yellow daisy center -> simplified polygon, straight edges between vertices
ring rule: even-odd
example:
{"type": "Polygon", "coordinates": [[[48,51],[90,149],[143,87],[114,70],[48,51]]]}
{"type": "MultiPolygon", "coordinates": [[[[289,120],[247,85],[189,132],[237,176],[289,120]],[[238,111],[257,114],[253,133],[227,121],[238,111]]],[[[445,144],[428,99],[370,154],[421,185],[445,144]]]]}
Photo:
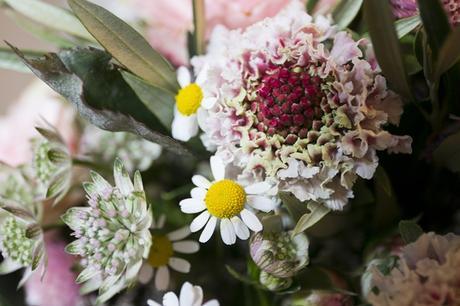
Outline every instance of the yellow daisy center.
{"type": "Polygon", "coordinates": [[[203,98],[203,93],[201,87],[195,83],[192,83],[185,87],[179,90],[179,91],[175,98],[178,111],[183,115],[188,116],[195,114],[200,106],[203,98]]]}
{"type": "Polygon", "coordinates": [[[148,262],[151,266],[155,268],[167,265],[170,259],[174,253],[172,243],[167,236],[163,235],[159,236],[152,236],[152,244],[148,258],[148,262]]]}
{"type": "Polygon", "coordinates": [[[235,216],[239,214],[244,208],[246,201],[246,193],[241,185],[238,184],[231,180],[226,179],[213,183],[206,193],[205,203],[210,214],[216,217],[221,218],[230,218],[235,216]]]}

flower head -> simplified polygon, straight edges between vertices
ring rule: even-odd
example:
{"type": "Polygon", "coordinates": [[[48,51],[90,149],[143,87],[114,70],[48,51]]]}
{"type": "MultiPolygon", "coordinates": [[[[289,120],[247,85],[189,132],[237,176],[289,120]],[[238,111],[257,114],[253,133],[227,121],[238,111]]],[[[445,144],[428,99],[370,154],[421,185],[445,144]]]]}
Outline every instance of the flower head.
{"type": "Polygon", "coordinates": [[[216,300],[211,300],[203,304],[203,292],[200,286],[194,286],[188,282],[187,282],[182,285],[179,297],[172,292],[169,292],[164,295],[162,305],[152,300],[150,300],[146,303],[150,306],[219,306],[219,302],[216,300]]]}
{"type": "Polygon", "coordinates": [[[286,305],[293,306],[354,306],[352,297],[341,293],[325,291],[318,290],[314,290],[306,296],[295,297],[286,305]]]}
{"type": "Polygon", "coordinates": [[[236,181],[225,178],[225,167],[221,159],[214,155],[210,160],[212,172],[215,180],[211,182],[201,175],[195,175],[191,180],[197,187],[191,191],[192,198],[185,199],[180,202],[181,210],[186,213],[202,213],[191,222],[190,230],[195,233],[205,227],[198,241],[204,243],[208,241],[212,235],[219,219],[220,225],[221,236],[224,243],[229,245],[236,243],[236,237],[244,240],[249,238],[249,229],[257,232],[262,230],[262,224],[252,211],[246,208],[248,204],[253,208],[267,212],[273,209],[274,203],[271,198],[265,195],[271,188],[270,184],[263,182],[244,187],[236,181]]]}
{"type": "Polygon", "coordinates": [[[153,235],[152,236],[152,243],[147,260],[144,264],[142,273],[148,277],[142,277],[144,281],[150,279],[155,272],[155,286],[157,289],[162,291],[168,288],[170,280],[170,268],[178,272],[187,273],[190,271],[191,265],[187,260],[177,257],[175,253],[190,254],[198,252],[199,246],[198,242],[191,240],[183,240],[190,234],[190,230],[188,226],[180,228],[174,231],[165,234],[163,231],[165,220],[164,215],[154,222],[152,224],[153,235]]]}
{"type": "Polygon", "coordinates": [[[308,250],[309,242],[305,234],[299,234],[293,237],[291,233],[287,232],[275,232],[273,233],[256,233],[251,237],[250,246],[250,253],[252,258],[258,267],[262,270],[269,273],[274,276],[284,278],[292,277],[309,263],[309,259],[308,250]]]}
{"type": "Polygon", "coordinates": [[[379,269],[377,264],[370,265],[368,269],[371,273],[370,291],[367,296],[368,301],[373,305],[378,306],[443,305],[460,305],[460,277],[458,270],[460,263],[460,237],[452,234],[441,236],[431,233],[421,235],[415,242],[403,247],[397,261],[388,269],[379,269]]]}
{"type": "Polygon", "coordinates": [[[114,172],[115,186],[110,185],[105,179],[95,172],[91,172],[92,182],[85,182],[83,186],[87,194],[89,207],[77,207],[69,209],[61,219],[72,229],[77,240],[68,245],[66,250],[71,254],[80,256],[84,259],[80,262],[84,268],[77,278],[77,283],[85,283],[83,290],[87,292],[99,289],[98,302],[104,302],[136,280],[144,258],[148,256],[152,240],[149,229],[152,221],[152,217],[149,205],[147,204],[141,177],[138,171],[134,174],[134,184],[130,179],[126,170],[119,159],[115,159],[114,172]]]}
{"type": "Polygon", "coordinates": [[[280,291],[289,288],[292,284],[292,278],[283,278],[275,276],[265,271],[261,271],[259,278],[260,283],[269,290],[272,291],[280,291]]]}
{"type": "Polygon", "coordinates": [[[379,68],[363,54],[362,48],[366,48],[365,41],[354,41],[348,33],[336,31],[323,16],[315,20],[305,13],[301,2],[293,1],[289,7],[273,18],[268,18],[244,30],[229,31],[221,27],[215,30],[210,42],[207,55],[193,58],[192,63],[199,74],[206,66],[207,82],[203,88],[204,92],[213,92],[218,99],[214,107],[208,111],[201,126],[205,132],[203,138],[208,148],[215,148],[225,162],[241,169],[240,177],[253,182],[270,178],[278,183],[279,190],[292,192],[300,201],[312,200],[322,202],[331,209],[341,209],[353,195],[352,187],[357,177],[371,178],[378,164],[377,150],[387,150],[391,152],[410,152],[411,137],[405,136],[395,136],[383,129],[387,123],[397,124],[402,111],[401,102],[395,94],[387,89],[385,80],[379,73],[379,68]]]}
{"type": "Polygon", "coordinates": [[[187,141],[191,138],[197,135],[200,116],[202,116],[203,109],[210,109],[214,104],[217,98],[207,95],[203,91],[201,86],[205,80],[203,79],[204,73],[199,74],[194,84],[191,81],[191,75],[188,69],[184,67],[180,67],[178,70],[178,81],[181,87],[181,88],[175,98],[176,102],[174,119],[172,125],[172,136],[178,140],[187,141]]]}

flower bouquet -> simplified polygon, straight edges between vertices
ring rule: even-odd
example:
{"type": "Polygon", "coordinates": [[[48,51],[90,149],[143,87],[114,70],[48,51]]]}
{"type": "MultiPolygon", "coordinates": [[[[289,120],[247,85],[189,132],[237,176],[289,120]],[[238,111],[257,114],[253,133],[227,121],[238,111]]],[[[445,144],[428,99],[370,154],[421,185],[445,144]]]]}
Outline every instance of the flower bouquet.
{"type": "Polygon", "coordinates": [[[20,49],[13,40],[0,50],[0,67],[34,74],[38,79],[0,119],[0,280],[0,303],[7,305],[63,306],[106,305],[159,305],[172,306],[225,305],[342,306],[361,305],[394,306],[429,305],[460,306],[460,223],[460,103],[460,1],[456,0],[254,0],[240,1],[174,0],[69,0],[58,7],[42,0],[0,0],[0,8],[22,28],[53,45],[56,52],[20,49]]]}

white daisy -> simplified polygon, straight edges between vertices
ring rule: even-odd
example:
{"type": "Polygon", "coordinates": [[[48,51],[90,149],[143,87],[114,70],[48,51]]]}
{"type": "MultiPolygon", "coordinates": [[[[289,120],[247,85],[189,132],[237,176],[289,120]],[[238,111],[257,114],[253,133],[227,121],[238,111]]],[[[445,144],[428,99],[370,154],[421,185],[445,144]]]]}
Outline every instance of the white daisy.
{"type": "Polygon", "coordinates": [[[192,84],[192,77],[188,69],[182,66],[177,70],[178,80],[181,88],[175,98],[176,102],[174,119],[172,123],[172,136],[176,139],[183,141],[187,141],[198,134],[198,117],[205,115],[204,109],[208,109],[212,108],[217,100],[217,98],[209,95],[206,91],[203,90],[202,85],[205,81],[206,69],[203,69],[197,77],[195,81],[192,84]]]}
{"type": "Polygon", "coordinates": [[[146,283],[155,275],[155,287],[159,290],[163,291],[167,289],[170,281],[170,273],[169,268],[182,273],[189,273],[191,265],[187,260],[181,258],[175,257],[175,253],[189,254],[196,253],[199,249],[199,243],[192,240],[182,240],[185,238],[191,233],[189,227],[187,226],[171,232],[167,234],[162,234],[160,230],[164,227],[165,221],[165,217],[163,214],[158,220],[154,221],[151,228],[153,229],[152,238],[152,245],[146,263],[143,265],[140,276],[140,281],[146,283]]]}
{"type": "Polygon", "coordinates": [[[191,197],[180,202],[181,210],[185,213],[202,213],[194,219],[190,226],[191,232],[196,232],[205,227],[198,241],[204,243],[208,241],[212,235],[219,220],[220,222],[220,230],[222,239],[225,244],[230,245],[236,243],[236,237],[245,240],[249,237],[249,229],[257,232],[262,230],[262,224],[253,212],[247,208],[247,203],[252,208],[266,212],[271,211],[276,204],[271,198],[264,195],[271,189],[271,185],[266,182],[261,182],[244,187],[235,181],[225,178],[225,167],[223,162],[217,155],[210,158],[211,169],[215,180],[211,182],[201,175],[196,175],[192,177],[192,181],[197,187],[191,190],[191,197]]]}
{"type": "Polygon", "coordinates": [[[185,282],[182,286],[179,297],[175,293],[171,292],[166,293],[163,298],[162,305],[152,300],[148,300],[147,303],[150,306],[219,306],[219,302],[216,300],[211,300],[203,304],[203,293],[202,288],[198,286],[194,286],[188,282],[185,282]]]}

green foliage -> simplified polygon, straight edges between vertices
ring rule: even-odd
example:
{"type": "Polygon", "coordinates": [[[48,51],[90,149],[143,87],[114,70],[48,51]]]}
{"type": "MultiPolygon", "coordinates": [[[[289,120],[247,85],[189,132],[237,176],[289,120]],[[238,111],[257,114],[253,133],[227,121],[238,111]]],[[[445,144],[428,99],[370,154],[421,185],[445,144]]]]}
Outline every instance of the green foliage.
{"type": "Polygon", "coordinates": [[[205,53],[206,40],[205,42],[206,27],[205,6],[204,0],[193,0],[193,18],[194,30],[192,35],[193,37],[193,50],[191,55],[200,55],[205,53]]]}
{"type": "Polygon", "coordinates": [[[441,48],[439,52],[439,57],[438,57],[435,69],[435,77],[436,79],[446,72],[455,64],[460,60],[460,27],[457,27],[452,31],[446,39],[441,48]]]}
{"type": "Polygon", "coordinates": [[[349,26],[355,18],[359,12],[363,3],[363,0],[342,0],[335,9],[333,13],[333,19],[339,28],[339,29],[343,29],[349,26]]]}
{"type": "MultiPolygon", "coordinates": [[[[32,72],[28,68],[14,52],[9,49],[4,48],[0,48],[0,68],[5,69],[26,73],[32,72]]],[[[43,54],[39,52],[35,51],[28,51],[24,50],[23,53],[26,57],[31,58],[35,58],[43,54]]]]}
{"type": "Polygon", "coordinates": [[[420,226],[417,225],[417,223],[411,220],[404,220],[399,222],[399,230],[402,238],[405,243],[408,244],[416,241],[423,233],[423,231],[420,226]]]}
{"type": "Polygon", "coordinates": [[[433,156],[436,163],[445,167],[454,172],[460,172],[460,131],[451,135],[444,139],[434,152],[433,156]]]}

